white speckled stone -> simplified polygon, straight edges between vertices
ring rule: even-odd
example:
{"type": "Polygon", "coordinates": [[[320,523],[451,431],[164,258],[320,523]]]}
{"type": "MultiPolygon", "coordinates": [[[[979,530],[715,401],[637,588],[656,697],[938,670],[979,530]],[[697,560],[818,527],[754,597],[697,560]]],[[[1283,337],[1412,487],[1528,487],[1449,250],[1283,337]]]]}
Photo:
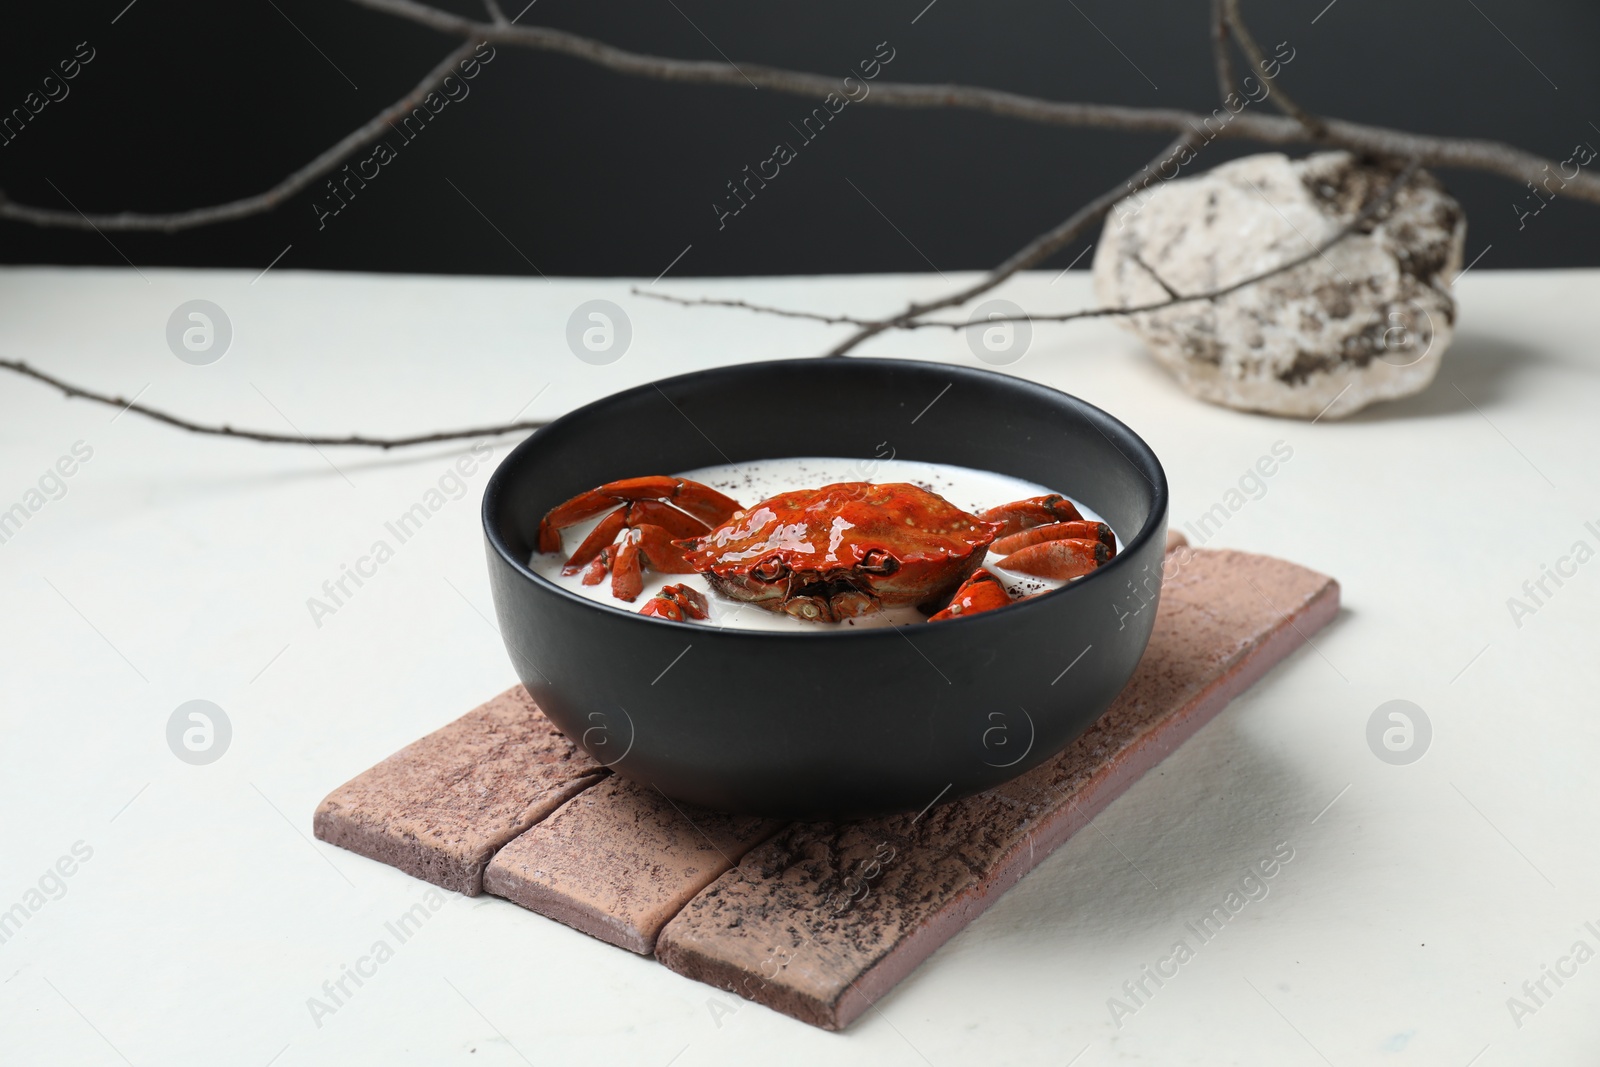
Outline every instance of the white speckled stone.
{"type": "MultiPolygon", "coordinates": [[[[1229,407],[1307,418],[1345,416],[1375,402],[1418,393],[1431,382],[1453,333],[1456,306],[1448,286],[1461,268],[1465,234],[1463,209],[1430,174],[1419,171],[1383,213],[1330,250],[1299,267],[1213,301],[1198,301],[1122,319],[1191,395],[1229,407]]],[[[1112,210],[1094,259],[1095,293],[1104,304],[1126,306],[1159,302],[1167,293],[1133,257],[1153,266],[1179,294],[1218,289],[1302,254],[1331,237],[1385,189],[1397,170],[1356,161],[1345,152],[1328,152],[1293,161],[1278,152],[1245,157],[1194,177],[1166,181],[1142,197],[1130,197],[1112,210]]]]}

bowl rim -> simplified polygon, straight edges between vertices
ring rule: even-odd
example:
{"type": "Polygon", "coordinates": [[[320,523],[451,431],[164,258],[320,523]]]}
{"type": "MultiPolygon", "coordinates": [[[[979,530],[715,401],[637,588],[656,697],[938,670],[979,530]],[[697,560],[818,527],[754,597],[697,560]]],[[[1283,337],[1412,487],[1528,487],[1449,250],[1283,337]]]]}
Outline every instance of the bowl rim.
{"type": "MultiPolygon", "coordinates": [[[[904,635],[902,627],[840,628],[808,632],[789,630],[709,627],[704,623],[641,615],[638,611],[587,598],[548,579],[513,554],[501,536],[497,520],[508,469],[521,451],[535,447],[541,433],[589,415],[594,408],[623,398],[657,392],[666,386],[691,385],[728,374],[771,366],[814,366],[819,356],[725,364],[655,380],[607,394],[567,412],[520,442],[498,464],[485,485],[480,514],[485,536],[497,555],[525,580],[571,602],[654,627],[665,625],[703,636],[711,632],[728,639],[771,640],[881,640],[904,635]]],[[[852,365],[898,368],[907,365],[939,369],[940,373],[976,380],[1003,379],[1007,386],[1047,396],[1055,402],[1065,401],[1093,424],[1133,468],[1150,482],[1155,493],[1150,512],[1141,528],[1112,560],[1089,574],[1045,594],[964,618],[944,620],[947,625],[992,625],[1021,611],[1038,610],[1041,603],[1072,595],[1087,583],[1110,581],[1130,564],[1126,562],[1150,541],[1165,521],[1171,504],[1165,470],[1152,448],[1135,431],[1105,410],[1077,396],[1033,380],[986,369],[923,360],[856,357],[836,357],[852,365]],[[1123,436],[1120,444],[1111,434],[1123,436]]]]}

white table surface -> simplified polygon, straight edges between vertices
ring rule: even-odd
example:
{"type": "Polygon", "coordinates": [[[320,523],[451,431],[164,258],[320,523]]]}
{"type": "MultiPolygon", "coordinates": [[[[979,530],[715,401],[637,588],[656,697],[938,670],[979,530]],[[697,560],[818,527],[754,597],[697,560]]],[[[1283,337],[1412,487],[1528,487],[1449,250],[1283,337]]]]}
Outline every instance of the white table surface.
{"type": "MultiPolygon", "coordinates": [[[[1173,488],[1173,526],[1197,519],[1280,439],[1294,455],[1211,543],[1285,556],[1340,579],[1343,614],[935,955],[845,1035],[825,1034],[495,899],[454,897],[333,1013],[316,1020],[307,1004],[428,888],[404,874],[310,839],[312,808],[331,787],[516,681],[488,617],[491,613],[477,513],[484,471],[319,629],[305,603],[441,477],[462,447],[388,455],[203,439],[0,375],[0,510],[13,504],[79,440],[94,454],[0,551],[0,910],[18,903],[78,841],[91,857],[0,948],[0,1060],[8,1064],[678,1064],[1366,1064],[1579,1064],[1600,1056],[1600,962],[1590,960],[1518,1019],[1506,1002],[1581,939],[1600,951],[1598,841],[1600,562],[1588,562],[1518,627],[1506,602],[1580,539],[1600,548],[1595,416],[1600,409],[1599,272],[1473,273],[1460,282],[1460,332],[1432,389],[1340,424],[1237,414],[1188,399],[1111,323],[1041,326],[1016,372],[1082,396],[1127,420],[1163,457],[1173,488]],[[1244,872],[1284,841],[1295,857],[1218,936],[1118,1027],[1107,1006],[1244,872]],[[172,710],[196,697],[221,705],[233,724],[232,747],[207,767],[180,763],[164,739],[172,710]],[[1425,708],[1434,738],[1420,762],[1393,767],[1368,750],[1365,725],[1377,705],[1398,697],[1425,708]]],[[[269,429],[390,434],[463,425],[556,414],[619,388],[697,367],[819,352],[839,329],[728,310],[682,309],[629,295],[630,281],[484,279],[241,272],[15,269],[0,272],[0,355],[196,418],[269,429]],[[593,297],[625,306],[635,331],[628,353],[609,367],[580,363],[563,342],[568,313],[593,297]],[[193,297],[216,301],[233,321],[232,349],[212,366],[182,364],[165,347],[167,315],[193,297]]],[[[932,275],[660,282],[662,289],[872,314],[950,284],[932,275]]],[[[1001,294],[1033,309],[1079,307],[1090,299],[1086,274],[1024,276],[1001,294]]],[[[962,336],[933,331],[880,338],[863,352],[975,364],[962,336]]]]}

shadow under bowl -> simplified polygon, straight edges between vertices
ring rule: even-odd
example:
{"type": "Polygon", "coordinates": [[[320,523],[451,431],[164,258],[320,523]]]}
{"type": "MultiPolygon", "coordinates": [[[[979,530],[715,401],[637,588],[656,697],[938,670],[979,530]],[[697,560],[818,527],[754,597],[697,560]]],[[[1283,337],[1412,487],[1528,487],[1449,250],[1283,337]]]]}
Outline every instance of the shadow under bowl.
{"type": "Polygon", "coordinates": [[[1071,395],[997,372],[911,361],[844,358],[749,363],[693,373],[623,391],[575,410],[518,445],[490,478],[482,503],[490,576],[501,633],[519,678],[552,721],[601,764],[677,801],[725,811],[793,819],[846,818],[919,810],[993,787],[1053,757],[1087,729],[1129,680],[1148,642],[1160,589],[1168,503],[1166,476],[1149,446],[1120,421],[1071,395]],[[636,605],[596,603],[530,571],[538,521],[550,507],[608,480],[792,456],[874,457],[886,443],[897,457],[996,471],[1050,487],[1094,509],[1117,530],[1125,549],[1101,569],[1052,593],[964,619],[908,627],[795,632],[723,629],[641,616],[636,605]]]}

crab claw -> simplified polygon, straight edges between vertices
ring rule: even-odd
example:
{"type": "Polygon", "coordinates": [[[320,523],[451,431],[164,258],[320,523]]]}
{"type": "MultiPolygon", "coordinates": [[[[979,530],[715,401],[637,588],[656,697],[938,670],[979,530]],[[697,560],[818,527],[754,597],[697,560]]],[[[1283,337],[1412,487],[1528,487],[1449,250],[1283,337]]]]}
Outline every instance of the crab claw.
{"type": "Polygon", "coordinates": [[[599,515],[606,510],[631,501],[670,501],[673,506],[711,526],[719,525],[739,509],[737,502],[709,487],[694,481],[666,476],[647,476],[611,482],[576,496],[551,509],[540,522],[537,537],[539,552],[555,552],[561,550],[560,530],[599,515]]]}
{"type": "Polygon", "coordinates": [[[1048,541],[1023,548],[1000,559],[996,565],[1004,569],[1051,579],[1069,579],[1088,574],[1110,558],[1112,550],[1102,541],[1067,538],[1048,541]]]}
{"type": "Polygon", "coordinates": [[[929,621],[940,621],[977,613],[1008,605],[1011,599],[1003,584],[990,571],[980,568],[971,575],[956,591],[950,603],[946,608],[930,617],[929,621]]]}
{"type": "Polygon", "coordinates": [[[997,506],[981,513],[980,519],[1001,524],[996,536],[1003,538],[1043,524],[1070,521],[1082,521],[1082,515],[1071,502],[1058,494],[1048,494],[997,506]]]}
{"type": "Polygon", "coordinates": [[[645,603],[639,613],[643,615],[667,618],[682,622],[687,618],[703,620],[708,618],[708,607],[705,597],[695,589],[680,584],[666,585],[657,595],[645,603]]]}
{"type": "Polygon", "coordinates": [[[1104,544],[1115,554],[1115,540],[1111,528],[1104,523],[1083,521],[1066,521],[1042,525],[1001,538],[990,545],[991,551],[1001,554],[1011,554],[1025,548],[1052,540],[1067,539],[1081,539],[1097,541],[1104,544]]]}
{"type": "Polygon", "coordinates": [[[639,559],[639,552],[637,546],[625,542],[617,548],[611,572],[611,590],[614,597],[629,602],[634,601],[643,590],[643,568],[639,559]]]}

